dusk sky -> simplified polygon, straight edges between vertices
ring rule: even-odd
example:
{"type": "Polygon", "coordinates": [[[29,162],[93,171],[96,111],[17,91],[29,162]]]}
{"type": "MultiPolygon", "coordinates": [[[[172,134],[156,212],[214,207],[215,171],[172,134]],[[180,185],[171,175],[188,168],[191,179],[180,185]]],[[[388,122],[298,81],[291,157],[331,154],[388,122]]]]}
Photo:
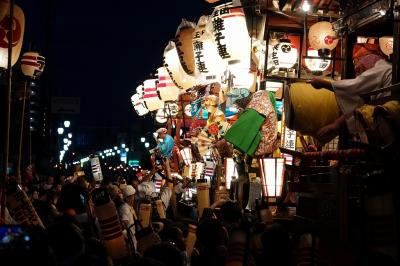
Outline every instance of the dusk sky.
{"type": "Polygon", "coordinates": [[[211,13],[211,5],[203,0],[147,1],[133,1],[125,0],[103,1],[84,0],[76,1],[35,0],[31,1],[16,2],[24,10],[26,21],[25,48],[32,41],[32,48],[46,49],[46,66],[43,78],[44,85],[49,87],[51,96],[81,97],[81,114],[79,118],[80,122],[89,125],[108,125],[117,126],[123,123],[135,123],[138,118],[130,103],[130,97],[135,90],[137,85],[150,76],[162,63],[163,51],[169,40],[174,38],[176,30],[183,17],[196,23],[200,15],[211,13]]]}

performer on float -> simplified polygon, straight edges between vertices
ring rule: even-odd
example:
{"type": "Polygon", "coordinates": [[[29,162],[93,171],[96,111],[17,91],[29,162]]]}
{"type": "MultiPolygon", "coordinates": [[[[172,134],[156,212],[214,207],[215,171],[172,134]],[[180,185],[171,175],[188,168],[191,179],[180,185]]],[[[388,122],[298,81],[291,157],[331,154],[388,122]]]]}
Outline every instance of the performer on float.
{"type": "Polygon", "coordinates": [[[165,128],[160,128],[155,132],[158,134],[157,139],[157,151],[159,151],[162,157],[170,159],[172,157],[172,153],[174,145],[174,140],[171,136],[167,134],[167,129],[165,128]]]}
{"type": "Polygon", "coordinates": [[[362,44],[356,43],[353,49],[353,61],[355,70],[356,78],[352,79],[347,79],[331,82],[326,80],[315,78],[311,81],[312,86],[317,89],[324,88],[334,91],[338,105],[342,114],[336,121],[320,129],[317,134],[321,136],[329,135],[334,136],[338,134],[340,126],[346,122],[348,130],[353,135],[359,134],[363,131],[359,123],[356,122],[354,114],[355,110],[363,104],[361,94],[373,91],[382,88],[387,87],[391,85],[392,71],[392,66],[380,49],[378,44],[372,44],[368,43],[362,44]]]}

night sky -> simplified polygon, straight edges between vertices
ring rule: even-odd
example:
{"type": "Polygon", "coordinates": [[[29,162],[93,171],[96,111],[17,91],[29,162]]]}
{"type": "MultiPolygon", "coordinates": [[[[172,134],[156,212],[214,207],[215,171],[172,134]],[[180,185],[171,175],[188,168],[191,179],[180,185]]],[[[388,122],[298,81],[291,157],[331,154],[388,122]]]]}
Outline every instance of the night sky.
{"type": "Polygon", "coordinates": [[[103,125],[110,126],[119,126],[134,123],[139,119],[131,106],[130,97],[135,90],[137,85],[147,78],[162,64],[163,51],[169,40],[174,38],[176,30],[183,17],[196,23],[200,15],[211,13],[211,6],[203,0],[147,1],[118,0],[108,1],[81,0],[77,1],[55,0],[36,0],[32,1],[17,1],[24,11],[26,18],[26,29],[23,52],[27,51],[29,44],[46,55],[46,68],[42,79],[51,96],[81,97],[81,115],[77,118],[77,122],[82,125],[91,126],[103,125]]]}

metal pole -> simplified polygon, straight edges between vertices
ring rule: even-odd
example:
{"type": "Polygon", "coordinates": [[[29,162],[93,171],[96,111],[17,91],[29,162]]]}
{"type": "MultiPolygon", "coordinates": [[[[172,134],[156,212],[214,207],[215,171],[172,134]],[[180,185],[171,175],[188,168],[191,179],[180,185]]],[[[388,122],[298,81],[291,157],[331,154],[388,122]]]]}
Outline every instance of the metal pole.
{"type": "Polygon", "coordinates": [[[0,177],[1,190],[2,190],[0,202],[1,211],[0,216],[0,220],[4,221],[5,217],[6,195],[6,185],[8,164],[9,148],[9,141],[10,119],[10,110],[11,98],[12,76],[12,68],[11,64],[12,54],[12,42],[13,44],[12,35],[12,29],[14,13],[14,0],[10,0],[9,13],[9,21],[8,25],[9,29],[8,34],[8,53],[7,76],[7,87],[5,91],[4,117],[5,119],[4,131],[3,150],[3,163],[2,161],[3,168],[0,177]]]}
{"type": "Polygon", "coordinates": [[[25,109],[27,93],[27,80],[25,80],[24,88],[23,101],[22,105],[21,122],[20,132],[19,141],[19,145],[18,158],[16,171],[17,171],[16,177],[17,177],[18,184],[22,185],[21,184],[21,167],[22,153],[23,137],[24,127],[25,113],[25,109]]]}

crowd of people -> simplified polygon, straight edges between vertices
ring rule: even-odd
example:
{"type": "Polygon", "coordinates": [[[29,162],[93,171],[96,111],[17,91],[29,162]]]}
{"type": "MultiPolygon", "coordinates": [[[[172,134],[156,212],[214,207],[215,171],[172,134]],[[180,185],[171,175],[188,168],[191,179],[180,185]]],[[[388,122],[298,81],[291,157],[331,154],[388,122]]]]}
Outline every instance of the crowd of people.
{"type": "MultiPolygon", "coordinates": [[[[218,200],[200,217],[195,216],[196,211],[186,212],[179,210],[174,215],[170,201],[173,193],[179,202],[180,190],[172,189],[162,172],[160,165],[152,170],[140,172],[128,181],[121,178],[109,178],[105,176],[100,184],[87,183],[85,176],[66,177],[62,176],[48,176],[43,180],[36,178],[25,179],[22,188],[31,201],[45,227],[28,227],[30,245],[9,248],[5,247],[0,248],[1,265],[20,265],[28,263],[39,265],[164,265],[170,266],[235,265],[324,265],[319,263],[309,264],[318,261],[318,247],[313,241],[312,232],[296,236],[283,225],[262,220],[256,213],[245,210],[236,202],[226,198],[218,200]],[[95,213],[96,204],[92,196],[97,189],[107,191],[107,196],[113,202],[124,237],[127,249],[126,256],[114,260],[105,246],[104,229],[95,213]],[[147,227],[139,214],[141,202],[153,203],[160,198],[166,215],[161,214],[154,205],[147,227]],[[158,189],[158,175],[163,177],[162,186],[158,189]]],[[[16,220],[7,213],[6,224],[17,224],[16,220]]],[[[368,263],[381,258],[375,255],[368,263]]]]}

